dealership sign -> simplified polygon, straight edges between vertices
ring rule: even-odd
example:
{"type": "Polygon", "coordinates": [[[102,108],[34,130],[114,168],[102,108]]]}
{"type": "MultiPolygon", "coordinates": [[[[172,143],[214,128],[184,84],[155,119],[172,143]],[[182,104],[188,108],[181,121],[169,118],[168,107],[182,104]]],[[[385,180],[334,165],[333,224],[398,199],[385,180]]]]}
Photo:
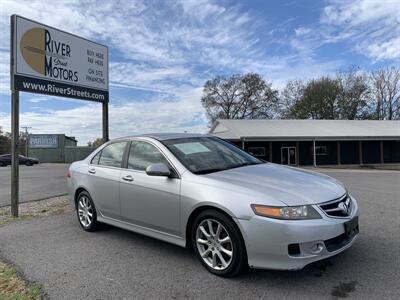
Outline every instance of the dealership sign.
{"type": "Polygon", "coordinates": [[[58,148],[58,135],[54,134],[30,134],[29,137],[29,148],[58,148]]]}
{"type": "Polygon", "coordinates": [[[108,102],[109,98],[108,85],[108,48],[105,46],[22,17],[14,15],[12,23],[13,30],[12,44],[13,48],[12,55],[12,83],[15,90],[88,100],[99,102],[108,102]]]}

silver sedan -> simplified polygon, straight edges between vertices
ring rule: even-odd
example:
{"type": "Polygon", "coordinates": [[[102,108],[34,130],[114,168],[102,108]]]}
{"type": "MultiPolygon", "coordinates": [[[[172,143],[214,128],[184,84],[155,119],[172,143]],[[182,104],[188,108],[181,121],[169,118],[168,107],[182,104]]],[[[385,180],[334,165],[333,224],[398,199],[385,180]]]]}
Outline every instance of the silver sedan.
{"type": "Polygon", "coordinates": [[[93,231],[99,228],[99,223],[105,223],[136,232],[181,246],[192,248],[205,268],[214,274],[228,277],[237,275],[247,267],[286,270],[300,269],[310,263],[338,254],[352,245],[358,234],[358,206],[356,200],[349,194],[341,183],[330,177],[305,170],[263,162],[231,144],[212,136],[187,134],[156,134],[117,139],[103,145],[84,160],[72,164],[67,174],[70,198],[76,209],[79,222],[84,230],[93,231]]]}

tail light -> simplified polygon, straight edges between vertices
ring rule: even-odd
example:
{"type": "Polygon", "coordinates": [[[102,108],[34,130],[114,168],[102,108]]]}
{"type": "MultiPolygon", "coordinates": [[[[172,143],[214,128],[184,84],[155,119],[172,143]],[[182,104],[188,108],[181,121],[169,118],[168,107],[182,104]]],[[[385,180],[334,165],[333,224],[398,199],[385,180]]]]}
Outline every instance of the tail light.
{"type": "Polygon", "coordinates": [[[68,169],[67,174],[67,178],[71,178],[71,171],[72,170],[68,169]]]}

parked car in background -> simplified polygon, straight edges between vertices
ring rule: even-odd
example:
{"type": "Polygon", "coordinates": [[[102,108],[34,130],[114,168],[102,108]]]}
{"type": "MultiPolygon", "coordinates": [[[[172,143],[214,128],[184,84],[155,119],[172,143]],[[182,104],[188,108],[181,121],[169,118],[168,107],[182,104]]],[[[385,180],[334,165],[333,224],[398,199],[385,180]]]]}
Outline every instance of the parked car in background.
{"type": "Polygon", "coordinates": [[[77,212],[77,218],[84,231],[94,231],[100,222],[106,223],[153,237],[178,245],[191,247],[205,268],[215,275],[230,277],[237,275],[246,267],[285,270],[301,269],[308,264],[338,254],[351,246],[358,236],[358,204],[340,182],[328,176],[296,168],[263,162],[231,144],[213,136],[188,134],[156,134],[117,139],[103,145],[84,160],[72,163],[67,174],[70,198],[77,212]]]}
{"type": "MultiPolygon", "coordinates": [[[[27,166],[31,166],[35,164],[39,164],[39,160],[37,158],[22,156],[24,155],[19,155],[19,162],[20,166],[22,164],[27,166]]],[[[11,154],[3,154],[5,155],[0,155],[0,167],[4,166],[11,165],[11,154]]]]}

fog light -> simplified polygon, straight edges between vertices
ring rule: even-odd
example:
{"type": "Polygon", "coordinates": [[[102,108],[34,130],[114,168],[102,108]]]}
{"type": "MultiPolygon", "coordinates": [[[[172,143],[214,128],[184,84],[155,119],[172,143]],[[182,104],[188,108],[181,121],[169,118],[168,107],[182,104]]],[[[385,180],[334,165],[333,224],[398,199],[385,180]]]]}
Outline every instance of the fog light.
{"type": "Polygon", "coordinates": [[[316,243],[312,246],[311,251],[311,253],[315,254],[319,254],[324,248],[324,246],[322,242],[317,242],[319,243],[316,243]]]}

